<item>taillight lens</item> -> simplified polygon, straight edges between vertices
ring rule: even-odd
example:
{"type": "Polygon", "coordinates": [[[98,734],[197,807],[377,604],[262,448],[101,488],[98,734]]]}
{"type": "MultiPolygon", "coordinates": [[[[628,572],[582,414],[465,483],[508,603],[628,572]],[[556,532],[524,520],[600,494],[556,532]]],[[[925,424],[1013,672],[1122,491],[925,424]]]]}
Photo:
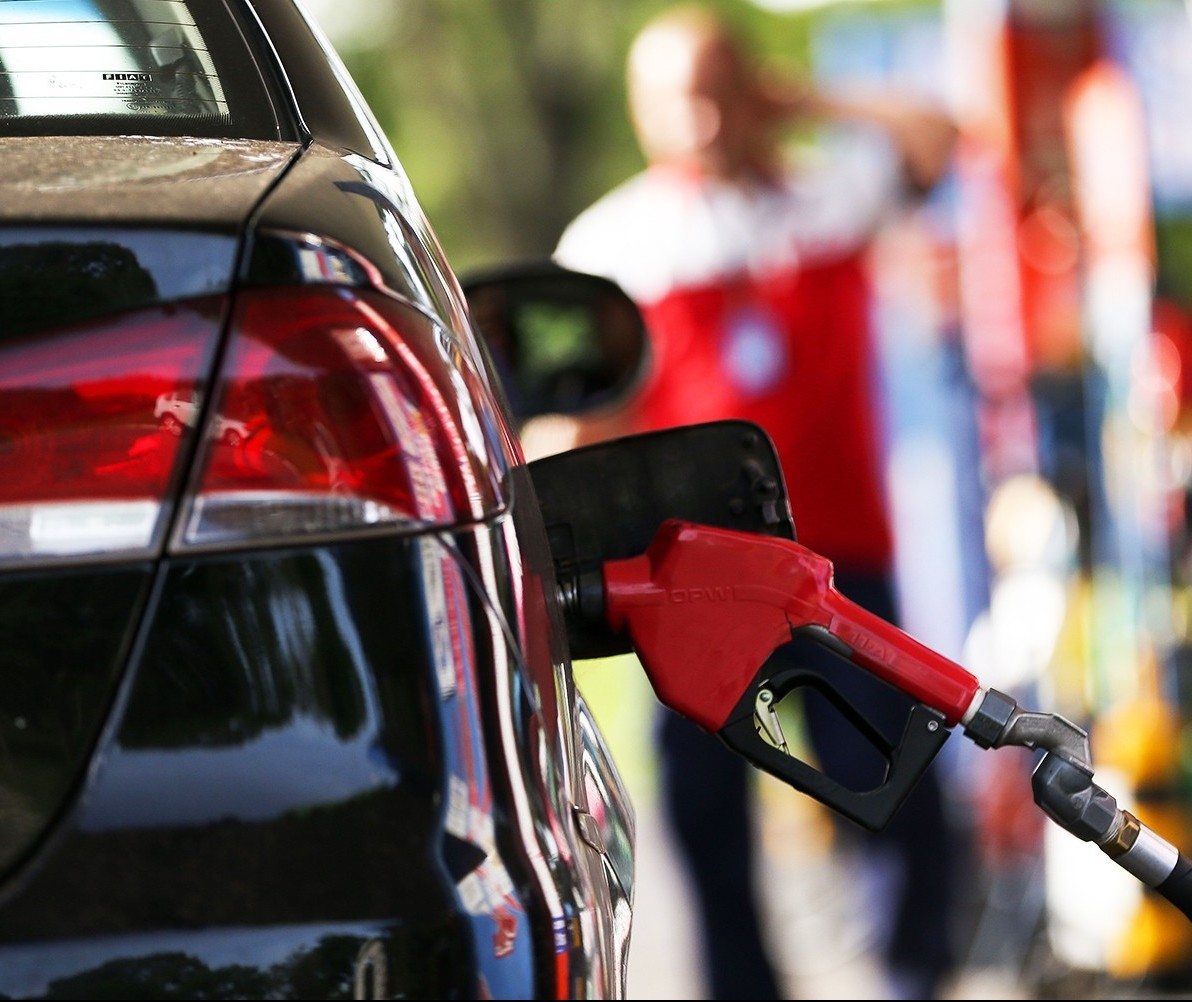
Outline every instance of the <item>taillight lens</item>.
{"type": "Polygon", "coordinates": [[[485,400],[488,390],[453,336],[413,307],[377,292],[329,286],[253,290],[239,295],[233,314],[230,343],[206,419],[207,437],[175,544],[186,548],[286,542],[371,529],[419,528],[480,519],[498,508],[500,472],[492,468],[493,451],[476,400],[485,400]]]}
{"type": "Polygon", "coordinates": [[[316,286],[247,291],[235,302],[225,360],[210,395],[205,386],[227,301],[213,298],[161,307],[0,343],[0,563],[27,563],[65,558],[149,556],[161,546],[191,438],[203,428],[192,487],[184,499],[175,546],[193,549],[284,542],[355,531],[413,529],[482,519],[501,508],[500,428],[486,383],[452,335],[410,305],[376,292],[316,286]]]}
{"type": "Polygon", "coordinates": [[[177,466],[184,424],[172,425],[163,414],[161,402],[173,393],[197,399],[219,331],[222,300],[214,298],[139,311],[116,318],[0,342],[0,561],[21,563],[65,557],[144,554],[154,549],[168,520],[171,478],[177,466]]]}

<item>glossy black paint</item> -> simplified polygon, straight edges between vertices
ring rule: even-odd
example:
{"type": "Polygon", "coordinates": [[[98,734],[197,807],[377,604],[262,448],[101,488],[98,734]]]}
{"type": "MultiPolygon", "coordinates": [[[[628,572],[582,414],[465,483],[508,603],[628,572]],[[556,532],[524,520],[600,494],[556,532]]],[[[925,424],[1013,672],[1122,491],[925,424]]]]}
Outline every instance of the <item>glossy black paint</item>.
{"type": "Polygon", "coordinates": [[[428,297],[426,278],[438,281],[435,267],[418,248],[419,240],[409,221],[411,206],[403,201],[400,186],[391,181],[390,174],[366,159],[317,143],[308,148],[258,209],[241,268],[243,283],[250,286],[287,284],[317,280],[359,284],[360,279],[375,281],[436,315],[448,314],[442,303],[428,297]],[[278,242],[292,243],[307,235],[316,235],[321,245],[344,261],[345,273],[311,275],[306,255],[285,254],[278,242]]]}
{"type": "MultiPolygon", "coordinates": [[[[247,237],[241,268],[241,281],[245,286],[273,285],[313,281],[351,284],[361,279],[395,293],[438,318],[461,339],[475,341],[465,295],[447,261],[399,165],[388,169],[367,158],[315,142],[302,155],[260,206],[247,237]]],[[[478,366],[489,366],[478,345],[468,348],[478,366]]],[[[494,378],[494,393],[501,389],[494,378]]]]}
{"type": "MultiPolygon", "coordinates": [[[[7,984],[21,986],[20,999],[215,999],[274,998],[315,999],[371,999],[392,997],[393,985],[386,956],[436,972],[430,979],[436,985],[450,984],[456,961],[437,939],[423,940],[420,952],[410,955],[411,938],[399,923],[322,923],[312,926],[195,930],[184,933],[124,937],[114,941],[90,940],[54,945],[54,968],[47,973],[44,953],[34,950],[4,951],[7,984]]],[[[473,997],[465,989],[432,997],[451,999],[473,997]]]]}
{"type": "MultiPolygon", "coordinates": [[[[220,936],[196,930],[272,928],[309,943],[345,936],[357,945],[341,956],[339,982],[352,984],[356,952],[367,939],[381,937],[390,993],[411,997],[467,997],[481,972],[491,982],[503,976],[502,962],[476,956],[491,936],[492,915],[468,915],[461,907],[455,886],[486,853],[445,829],[449,746],[459,723],[436,683],[436,652],[425,628],[425,550],[449,556],[440,543],[392,539],[309,551],[177,561],[162,572],[124,694],[77,812],[63,825],[43,866],[0,908],[0,994],[42,998],[59,979],[101,978],[110,993],[121,983],[130,991],[151,966],[194,951],[193,964],[218,967],[220,936]],[[45,954],[35,976],[11,961],[17,943],[39,942],[61,944],[45,954]],[[90,970],[71,968],[71,955],[89,957],[90,970]]],[[[244,983],[265,983],[280,975],[259,958],[238,963],[244,983]]],[[[530,951],[522,929],[522,951],[503,964],[523,978],[530,951]]],[[[330,958],[321,951],[324,980],[330,958]]]]}
{"type": "Polygon", "coordinates": [[[8,871],[37,842],[81,782],[92,748],[114,699],[128,653],[128,623],[138,621],[148,593],[152,570],[148,564],[134,567],[41,571],[0,576],[0,665],[3,677],[3,712],[0,717],[0,807],[8,822],[0,826],[0,872],[8,871]]]}
{"type": "Polygon", "coordinates": [[[287,0],[253,0],[248,6],[254,11],[272,46],[285,57],[269,65],[284,94],[288,92],[297,121],[308,136],[331,146],[362,155],[382,164],[393,164],[393,159],[387,140],[373,124],[369,115],[361,114],[363,102],[350,78],[339,72],[338,58],[324,48],[291,2],[287,0]]]}
{"type": "Polygon", "coordinates": [[[237,254],[235,234],[181,233],[152,229],[95,232],[73,228],[48,228],[0,231],[0,341],[37,331],[84,323],[166,302],[205,297],[228,291],[237,254]]]}

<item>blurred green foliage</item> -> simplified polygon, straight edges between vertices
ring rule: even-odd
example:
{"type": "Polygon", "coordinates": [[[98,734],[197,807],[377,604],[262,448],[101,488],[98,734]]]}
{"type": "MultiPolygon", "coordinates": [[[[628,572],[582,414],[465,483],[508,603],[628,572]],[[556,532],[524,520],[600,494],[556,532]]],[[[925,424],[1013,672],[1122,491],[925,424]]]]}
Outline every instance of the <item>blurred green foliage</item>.
{"type": "MultiPolygon", "coordinates": [[[[549,255],[564,225],[581,209],[643,164],[626,115],[623,62],[631,37],[650,16],[671,3],[665,0],[400,0],[364,38],[336,39],[337,48],[390,138],[455,269],[465,271],[500,261],[549,255]]],[[[742,23],[763,52],[807,66],[809,13],[776,13],[747,0],[720,0],[716,4],[742,23]]],[[[335,38],[330,13],[320,18],[335,38]]]]}

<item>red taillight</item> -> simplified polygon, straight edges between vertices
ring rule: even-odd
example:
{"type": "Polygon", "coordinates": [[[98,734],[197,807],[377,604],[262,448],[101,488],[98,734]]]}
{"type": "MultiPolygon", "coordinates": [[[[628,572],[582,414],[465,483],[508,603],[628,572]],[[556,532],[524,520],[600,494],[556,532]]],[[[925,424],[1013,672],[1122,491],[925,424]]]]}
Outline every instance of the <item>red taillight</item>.
{"type": "Polygon", "coordinates": [[[365,529],[414,528],[480,519],[495,509],[497,488],[482,420],[474,404],[483,387],[454,338],[414,308],[378,293],[325,286],[250,291],[239,296],[232,320],[231,339],[207,420],[207,442],[175,543],[186,548],[287,541],[365,529]]]}
{"type": "Polygon", "coordinates": [[[167,522],[170,481],[180,452],[182,423],[175,428],[163,419],[160,400],[175,392],[197,399],[218,331],[221,300],[210,299],[138,311],[115,318],[0,343],[0,562],[24,562],[52,557],[149,553],[167,522]]]}
{"type": "Polygon", "coordinates": [[[453,337],[413,307],[377,293],[322,286],[251,291],[237,298],[226,357],[206,405],[206,383],[225,301],[215,298],[144,310],[96,323],[0,342],[0,563],[71,557],[151,555],[160,545],[170,516],[186,442],[202,422],[203,442],[174,543],[181,548],[273,543],[351,531],[436,526],[480,519],[500,508],[499,471],[491,467],[498,435],[486,387],[453,337]]]}

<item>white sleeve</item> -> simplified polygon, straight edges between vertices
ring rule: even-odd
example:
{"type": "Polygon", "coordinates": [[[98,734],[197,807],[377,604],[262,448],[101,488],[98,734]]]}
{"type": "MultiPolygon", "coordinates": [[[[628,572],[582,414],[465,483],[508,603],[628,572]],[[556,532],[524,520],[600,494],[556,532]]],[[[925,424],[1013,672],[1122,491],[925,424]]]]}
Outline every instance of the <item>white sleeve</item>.
{"type": "Polygon", "coordinates": [[[639,175],[614,188],[582,212],[566,227],[557,244],[553,257],[556,262],[571,269],[612,279],[637,301],[648,300],[665,291],[670,282],[676,256],[676,242],[682,239],[681,222],[684,216],[684,202],[670,185],[653,185],[645,175],[639,175]]]}
{"type": "Polygon", "coordinates": [[[603,211],[599,202],[579,214],[563,231],[553,255],[557,263],[573,270],[615,278],[618,239],[623,243],[624,235],[617,232],[617,228],[603,211]]]}

